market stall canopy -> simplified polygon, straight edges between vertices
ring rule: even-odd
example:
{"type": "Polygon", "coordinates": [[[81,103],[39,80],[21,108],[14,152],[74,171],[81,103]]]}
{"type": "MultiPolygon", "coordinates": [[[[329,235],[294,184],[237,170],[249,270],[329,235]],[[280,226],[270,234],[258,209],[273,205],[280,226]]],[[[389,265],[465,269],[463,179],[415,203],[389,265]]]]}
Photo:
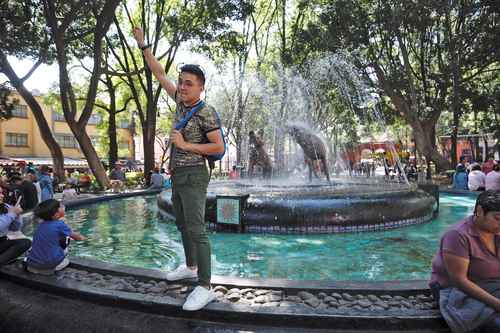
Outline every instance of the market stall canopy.
{"type": "Polygon", "coordinates": [[[12,165],[14,166],[24,161],[25,160],[19,159],[12,159],[8,157],[2,156],[0,156],[0,165],[3,166],[8,165],[12,165]]]}
{"type": "MultiPolygon", "coordinates": [[[[27,164],[31,162],[34,166],[41,165],[45,165],[52,166],[53,162],[52,158],[46,157],[17,157],[16,159],[17,161],[22,160],[26,162],[27,164]]],[[[68,158],[64,158],[64,166],[69,168],[80,167],[88,167],[88,164],[86,160],[82,159],[68,158]]]]}

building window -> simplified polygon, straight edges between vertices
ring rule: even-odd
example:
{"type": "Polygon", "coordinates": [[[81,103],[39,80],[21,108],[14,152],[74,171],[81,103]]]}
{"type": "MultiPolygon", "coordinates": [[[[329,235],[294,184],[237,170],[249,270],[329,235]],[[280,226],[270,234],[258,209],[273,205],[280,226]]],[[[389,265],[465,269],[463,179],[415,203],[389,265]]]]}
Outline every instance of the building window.
{"type": "Polygon", "coordinates": [[[120,141],[118,144],[118,149],[123,150],[128,150],[129,148],[128,142],[126,141],[120,141]]]}
{"type": "Polygon", "coordinates": [[[28,134],[10,133],[6,133],[6,145],[11,146],[28,146],[28,134]]]}
{"type": "Polygon", "coordinates": [[[123,119],[119,121],[118,126],[120,128],[125,129],[129,128],[129,121],[125,119],[123,119]]]}
{"type": "Polygon", "coordinates": [[[63,134],[56,134],[55,137],[56,140],[61,147],[62,148],[79,148],[78,143],[74,137],[75,136],[63,134]]]}
{"type": "Polygon", "coordinates": [[[15,104],[12,110],[12,116],[15,117],[23,118],[27,118],[27,106],[25,105],[21,105],[17,104],[16,106],[15,104]]]}
{"type": "Polygon", "coordinates": [[[93,125],[95,125],[101,122],[102,121],[102,117],[98,114],[92,114],[89,119],[88,122],[88,124],[93,125]]]}
{"type": "Polygon", "coordinates": [[[94,147],[97,147],[99,143],[100,139],[100,137],[98,136],[90,136],[91,142],[94,147]]]}
{"type": "Polygon", "coordinates": [[[55,111],[52,112],[53,116],[53,120],[56,121],[64,122],[66,121],[63,114],[61,113],[59,113],[55,111]]]}

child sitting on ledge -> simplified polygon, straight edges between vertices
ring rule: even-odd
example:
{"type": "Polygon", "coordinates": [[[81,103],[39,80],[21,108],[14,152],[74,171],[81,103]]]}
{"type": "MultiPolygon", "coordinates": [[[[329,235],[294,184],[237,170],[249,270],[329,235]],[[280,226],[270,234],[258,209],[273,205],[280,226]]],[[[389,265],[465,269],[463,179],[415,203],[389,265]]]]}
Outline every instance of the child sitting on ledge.
{"type": "Polygon", "coordinates": [[[39,204],[34,211],[34,215],[42,220],[39,224],[34,234],[32,248],[24,263],[26,270],[33,273],[49,275],[66,267],[70,263],[66,256],[70,239],[82,241],[87,238],[74,231],[61,219],[65,216],[65,208],[60,202],[54,199],[49,199],[39,204]]]}

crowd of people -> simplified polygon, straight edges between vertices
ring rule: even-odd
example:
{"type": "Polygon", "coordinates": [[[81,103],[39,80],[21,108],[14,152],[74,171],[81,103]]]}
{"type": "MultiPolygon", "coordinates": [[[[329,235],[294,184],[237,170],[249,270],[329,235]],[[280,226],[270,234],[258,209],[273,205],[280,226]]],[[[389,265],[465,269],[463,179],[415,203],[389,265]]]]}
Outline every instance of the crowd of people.
{"type": "MultiPolygon", "coordinates": [[[[59,270],[67,266],[68,262],[65,255],[69,239],[82,240],[86,238],[73,231],[61,220],[64,216],[64,207],[62,203],[54,198],[54,193],[62,184],[62,202],[74,199],[83,191],[88,191],[91,184],[91,178],[86,171],[66,170],[66,181],[60,185],[48,166],[44,165],[35,168],[30,162],[27,166],[10,166],[2,170],[3,175],[0,179],[0,266],[8,263],[14,260],[31,248],[24,267],[31,272],[44,274],[59,270]],[[40,222],[33,236],[33,243],[21,233],[23,225],[21,214],[31,210],[40,222]]],[[[150,189],[158,189],[170,186],[170,179],[164,169],[155,168],[151,175],[150,189]]],[[[110,173],[112,189],[118,191],[124,188],[126,180],[125,173],[118,163],[110,173]]]]}
{"type": "Polygon", "coordinates": [[[483,191],[486,190],[500,190],[500,161],[495,161],[491,156],[487,161],[481,164],[479,163],[468,163],[467,158],[462,158],[456,168],[453,178],[452,187],[457,190],[483,191]]]}

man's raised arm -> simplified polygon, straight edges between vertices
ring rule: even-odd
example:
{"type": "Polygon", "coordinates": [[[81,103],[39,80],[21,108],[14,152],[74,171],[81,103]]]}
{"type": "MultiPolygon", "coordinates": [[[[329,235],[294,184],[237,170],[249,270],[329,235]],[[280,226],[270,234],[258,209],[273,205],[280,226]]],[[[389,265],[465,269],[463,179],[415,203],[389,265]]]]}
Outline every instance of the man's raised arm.
{"type": "Polygon", "coordinates": [[[153,74],[160,83],[162,87],[166,90],[169,96],[174,99],[177,88],[175,84],[167,78],[166,72],[163,67],[160,63],[154,56],[151,51],[150,47],[145,48],[144,34],[141,28],[135,27],[133,30],[133,34],[136,41],[139,47],[141,48],[147,64],[153,74]]]}

